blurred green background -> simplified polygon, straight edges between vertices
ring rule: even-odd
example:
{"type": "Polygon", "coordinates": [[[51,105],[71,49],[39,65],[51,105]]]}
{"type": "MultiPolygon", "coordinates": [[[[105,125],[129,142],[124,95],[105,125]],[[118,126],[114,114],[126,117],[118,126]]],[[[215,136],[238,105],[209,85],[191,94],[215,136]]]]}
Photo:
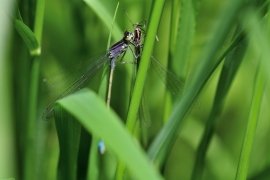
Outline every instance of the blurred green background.
{"type": "MultiPolygon", "coordinates": [[[[46,0],[45,5],[41,48],[39,80],[37,100],[36,124],[33,128],[35,132],[35,151],[37,171],[33,173],[33,179],[56,179],[57,164],[59,153],[58,141],[54,123],[54,120],[42,121],[42,114],[47,106],[67,85],[52,92],[46,91],[46,86],[43,82],[43,78],[47,77],[63,68],[69,67],[102,52],[106,51],[110,29],[85,2],[77,0],[63,1],[46,0]]],[[[0,107],[1,111],[0,162],[0,179],[12,178],[23,179],[24,175],[24,154],[27,147],[25,123],[29,120],[27,114],[29,106],[31,68],[33,59],[24,43],[7,18],[3,16],[5,21],[1,28],[10,27],[5,32],[1,32],[1,79],[0,94],[1,100],[0,107]]],[[[243,60],[237,72],[224,103],[221,113],[217,119],[214,133],[207,152],[202,179],[222,179],[226,180],[235,178],[248,117],[249,115],[258,64],[260,58],[259,47],[251,43],[248,47],[243,60]]],[[[222,62],[204,86],[198,97],[200,104],[200,108],[191,108],[185,117],[184,124],[166,160],[161,172],[165,179],[190,179],[195,161],[196,152],[212,107],[220,72],[223,64],[222,62]]],[[[200,63],[202,51],[212,37],[211,29],[219,23],[217,18],[226,4],[227,0],[204,0],[200,4],[191,55],[188,65],[188,70],[185,80],[181,78],[187,88],[200,63]]],[[[259,117],[251,153],[247,177],[251,178],[265,171],[270,171],[269,166],[270,100],[269,85],[266,85],[261,106],[259,117]]],[[[164,124],[165,86],[154,71],[150,68],[146,85],[152,124],[149,128],[141,125],[147,135],[147,139],[142,146],[146,149],[151,144],[164,124]]],[[[118,63],[116,67],[112,93],[112,109],[118,114],[121,119],[125,120],[127,116],[130,84],[132,73],[132,65],[123,65],[118,63]]],[[[116,17],[113,32],[119,27],[121,32],[134,29],[125,14],[125,10],[134,23],[149,19],[152,5],[152,1],[146,0],[119,1],[119,7],[116,17]]],[[[153,56],[167,67],[168,60],[172,2],[166,0],[157,34],[159,40],[155,44],[153,56]]],[[[25,0],[19,0],[17,4],[25,24],[32,29],[34,25],[35,1],[25,0]]],[[[110,152],[104,156],[112,156],[100,166],[111,174],[102,174],[100,179],[109,179],[114,176],[111,167],[115,167],[116,158],[110,152]]],[[[112,19],[118,1],[112,0],[101,0],[100,2],[112,19]]],[[[224,44],[218,48],[216,59],[222,54],[230,44],[237,22],[228,34],[224,44]]],[[[99,72],[88,87],[98,92],[101,72],[99,72]]],[[[116,37],[117,31],[112,37],[111,44],[121,40],[122,34],[116,37]]],[[[11,5],[5,9],[1,8],[1,13],[5,14],[10,9],[9,15],[15,8],[11,5]]],[[[125,57],[125,62],[133,59],[129,51],[125,57]]],[[[253,179],[266,179],[270,177],[268,172],[260,178],[253,179]]],[[[179,17],[181,6],[180,1],[177,8],[179,17]]],[[[179,75],[173,68],[169,70],[179,75]]]]}

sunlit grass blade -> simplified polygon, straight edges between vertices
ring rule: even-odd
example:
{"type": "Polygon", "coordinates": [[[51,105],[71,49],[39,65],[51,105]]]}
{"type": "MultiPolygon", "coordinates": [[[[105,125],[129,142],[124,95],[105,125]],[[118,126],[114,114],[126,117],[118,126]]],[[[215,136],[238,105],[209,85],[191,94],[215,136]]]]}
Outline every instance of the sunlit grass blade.
{"type": "Polygon", "coordinates": [[[140,147],[135,143],[131,135],[126,130],[121,121],[114,112],[108,110],[103,100],[98,97],[92,92],[88,90],[84,90],[69,96],[63,99],[58,102],[61,107],[80,122],[85,129],[90,133],[90,132],[97,137],[103,139],[107,147],[108,151],[113,151],[117,155],[118,159],[120,159],[124,162],[134,178],[139,179],[161,179],[157,172],[150,163],[140,147]]]}
{"type": "MultiPolygon", "coordinates": [[[[98,137],[92,136],[92,140],[90,153],[89,158],[88,179],[94,179],[92,180],[99,179],[99,177],[101,169],[99,168],[100,160],[99,152],[97,147],[100,140],[100,139],[96,138],[98,137]]],[[[104,103],[105,102],[107,94],[108,84],[108,78],[109,66],[106,66],[103,71],[102,78],[98,93],[100,98],[104,99],[104,103]]],[[[111,38],[113,27],[118,9],[119,3],[118,3],[115,11],[112,23],[110,30],[107,46],[107,49],[109,49],[111,43],[111,38]]]]}

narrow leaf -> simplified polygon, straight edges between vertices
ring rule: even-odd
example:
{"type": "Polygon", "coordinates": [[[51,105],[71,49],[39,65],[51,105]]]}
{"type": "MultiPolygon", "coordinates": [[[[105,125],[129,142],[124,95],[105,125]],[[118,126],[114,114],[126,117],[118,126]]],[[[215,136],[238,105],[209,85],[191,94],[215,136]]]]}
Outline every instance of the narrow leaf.
{"type": "Polygon", "coordinates": [[[124,126],[121,121],[114,112],[108,110],[103,100],[99,99],[97,95],[92,92],[88,90],[85,90],[69,96],[59,101],[59,103],[63,109],[64,109],[78,120],[86,130],[94,135],[103,139],[106,145],[107,149],[113,151],[117,155],[118,159],[120,159],[125,163],[132,174],[136,179],[162,179],[157,172],[153,167],[142,150],[134,141],[131,135],[126,130],[124,126]]]}

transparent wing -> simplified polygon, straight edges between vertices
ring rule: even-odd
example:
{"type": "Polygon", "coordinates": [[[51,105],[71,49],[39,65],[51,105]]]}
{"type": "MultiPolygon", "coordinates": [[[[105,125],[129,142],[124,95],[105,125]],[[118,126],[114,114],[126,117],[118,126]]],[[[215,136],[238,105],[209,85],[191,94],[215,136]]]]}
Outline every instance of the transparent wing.
{"type": "Polygon", "coordinates": [[[146,95],[144,90],[143,93],[139,108],[139,119],[142,126],[142,124],[146,126],[146,127],[150,127],[151,125],[151,118],[149,110],[149,104],[148,106],[146,95]]]}
{"type": "Polygon", "coordinates": [[[167,69],[157,60],[153,57],[151,59],[151,64],[152,66],[155,70],[159,77],[166,86],[171,93],[176,96],[180,98],[181,98],[182,95],[184,90],[184,85],[172,72],[167,69]]]}
{"type": "MultiPolygon", "coordinates": [[[[93,77],[96,73],[109,59],[106,53],[104,56],[104,54],[98,57],[101,59],[99,59],[95,62],[94,62],[83,69],[80,69],[83,71],[78,74],[80,74],[79,77],[77,75],[77,80],[75,81],[63,92],[53,101],[48,106],[43,114],[42,119],[44,120],[48,120],[54,116],[54,103],[58,100],[69,95],[70,94],[86,86],[87,84],[93,77]]],[[[70,77],[67,77],[67,79],[73,77],[74,79],[74,73],[70,73],[70,77]]],[[[59,78],[56,80],[60,80],[59,78]]],[[[63,70],[62,73],[64,72],[63,70]]]]}
{"type": "MultiPolygon", "coordinates": [[[[173,96],[175,96],[180,99],[183,95],[184,90],[185,88],[184,83],[180,80],[170,71],[166,68],[157,60],[153,57],[151,59],[151,64],[152,66],[155,70],[159,77],[163,82],[166,86],[167,89],[171,92],[173,96]]],[[[199,99],[196,99],[193,103],[191,108],[198,109],[200,108],[200,103],[199,99]]]]}
{"type": "Polygon", "coordinates": [[[43,78],[43,84],[42,86],[44,90],[50,92],[61,89],[61,88],[66,87],[66,84],[70,84],[74,82],[80,78],[83,74],[87,72],[89,68],[95,64],[98,60],[101,60],[107,57],[107,51],[105,51],[87,60],[82,61],[77,63],[77,64],[60,70],[51,74],[47,77],[43,78]]]}

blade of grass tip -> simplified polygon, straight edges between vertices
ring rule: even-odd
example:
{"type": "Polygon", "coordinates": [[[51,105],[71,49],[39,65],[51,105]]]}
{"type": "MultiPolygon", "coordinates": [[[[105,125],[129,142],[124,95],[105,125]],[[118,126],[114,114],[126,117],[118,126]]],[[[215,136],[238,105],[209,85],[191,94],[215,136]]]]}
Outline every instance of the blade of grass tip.
{"type": "MultiPolygon", "coordinates": [[[[261,58],[257,72],[256,77],[253,95],[251,105],[250,112],[246,128],[244,137],[239,161],[236,175],[236,179],[238,180],[242,179],[246,179],[248,171],[249,160],[256,129],[258,121],[260,110],[261,104],[262,102],[264,89],[267,83],[269,75],[269,59],[270,55],[269,51],[270,45],[268,41],[270,37],[262,29],[259,18],[255,16],[255,14],[249,11],[246,17],[250,23],[249,30],[250,35],[249,36],[251,41],[254,39],[256,46],[260,47],[261,53],[261,58]]],[[[268,21],[268,28],[270,27],[268,21]]]]}
{"type": "MultiPolygon", "coordinates": [[[[84,0],[84,1],[97,15],[109,29],[111,28],[111,24],[112,20],[111,17],[105,7],[100,1],[96,0],[84,0]]],[[[118,40],[120,36],[121,38],[122,36],[122,32],[120,28],[116,23],[113,31],[112,30],[112,35],[115,40],[118,40]]]]}
{"type": "MultiPolygon", "coordinates": [[[[154,1],[154,2],[149,23],[149,26],[146,34],[144,46],[144,50],[141,59],[140,68],[139,68],[135,83],[133,92],[127,117],[127,121],[126,126],[129,132],[133,133],[136,125],[137,116],[141,98],[142,96],[143,88],[148,69],[151,56],[154,45],[158,27],[163,9],[165,1],[166,0],[162,0],[158,1],[154,1]]],[[[119,161],[116,173],[115,179],[123,179],[125,172],[125,165],[119,161]]]]}
{"type": "Polygon", "coordinates": [[[36,11],[34,24],[34,28],[33,32],[39,45],[36,49],[39,51],[35,52],[37,53],[31,54],[33,59],[31,62],[33,62],[33,63],[30,70],[31,79],[30,80],[30,88],[29,105],[28,112],[27,131],[26,129],[27,134],[26,136],[28,144],[24,147],[27,147],[25,153],[24,166],[25,170],[24,175],[24,179],[33,179],[37,178],[37,169],[36,158],[35,154],[37,154],[36,151],[35,145],[37,124],[36,125],[37,111],[38,92],[39,80],[40,58],[40,46],[42,38],[43,21],[45,4],[45,0],[38,0],[36,3],[36,11]]]}
{"type": "Polygon", "coordinates": [[[107,149],[114,153],[118,159],[120,159],[126,164],[129,171],[135,179],[141,180],[148,179],[161,179],[161,177],[148,160],[142,149],[135,143],[133,138],[131,134],[126,130],[120,118],[116,114],[113,110],[108,111],[108,110],[103,99],[101,99],[93,92],[87,89],[83,89],[77,93],[71,95],[58,101],[62,108],[68,113],[78,120],[83,127],[90,133],[94,135],[103,139],[107,147],[107,149]]]}
{"type": "Polygon", "coordinates": [[[177,137],[178,132],[182,124],[182,120],[192,103],[196,98],[196,97],[218,65],[221,61],[214,61],[215,54],[222,45],[225,39],[241,8],[244,2],[243,0],[237,1],[230,0],[223,9],[223,11],[219,17],[220,20],[218,22],[222,23],[222,25],[218,25],[214,27],[212,33],[213,37],[203,51],[203,55],[201,56],[193,79],[190,86],[186,94],[178,104],[175,108],[168,121],[166,125],[162,129],[154,141],[149,147],[148,154],[151,160],[162,166],[172,147],[177,137]],[[231,11],[228,15],[228,8],[231,11]]]}
{"type": "MultiPolygon", "coordinates": [[[[203,166],[208,147],[211,140],[211,138],[214,133],[216,121],[217,121],[221,111],[222,111],[224,101],[235,76],[244,57],[246,50],[248,46],[248,42],[245,37],[245,33],[243,33],[243,26],[245,26],[243,17],[242,17],[239,24],[234,33],[233,42],[240,36],[241,37],[239,41],[235,41],[238,43],[232,43],[233,49],[230,47],[227,49],[231,49],[226,58],[221,72],[219,80],[213,106],[209,116],[203,136],[198,148],[196,158],[194,165],[193,173],[193,179],[197,179],[201,177],[203,172],[203,166]]],[[[256,4],[256,8],[261,8],[259,7],[264,4],[262,1],[261,4],[256,4]]],[[[256,1],[250,1],[251,5],[256,1]]]]}
{"type": "MultiPolygon", "coordinates": [[[[99,179],[99,174],[100,169],[99,166],[100,158],[99,160],[100,155],[98,149],[98,144],[100,140],[98,137],[93,136],[92,139],[90,154],[89,158],[88,175],[88,179],[94,179],[92,180],[99,179]]],[[[109,66],[106,66],[104,70],[102,75],[102,79],[101,84],[99,90],[99,95],[102,99],[106,100],[108,84],[108,74],[109,66]]],[[[116,8],[111,26],[109,36],[107,45],[107,49],[109,49],[111,40],[112,31],[115,20],[119,5],[119,3],[118,1],[116,8]]]]}

